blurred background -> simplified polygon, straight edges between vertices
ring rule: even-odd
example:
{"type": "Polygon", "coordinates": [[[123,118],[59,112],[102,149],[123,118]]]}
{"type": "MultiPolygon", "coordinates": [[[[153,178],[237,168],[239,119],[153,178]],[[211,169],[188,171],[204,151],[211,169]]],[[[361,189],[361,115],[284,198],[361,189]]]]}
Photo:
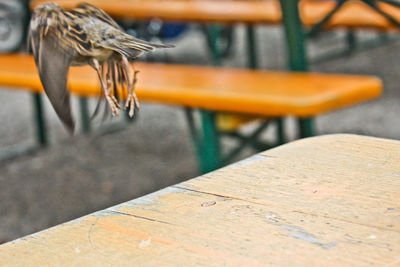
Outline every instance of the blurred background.
{"type": "MultiPolygon", "coordinates": [[[[48,101],[44,97],[50,143],[47,147],[25,155],[0,160],[0,243],[5,242],[143,195],[159,189],[200,175],[193,146],[182,108],[142,102],[140,110],[133,122],[127,122],[124,116],[103,121],[94,120],[91,134],[77,134],[70,136],[60,123],[48,101]],[[125,127],[106,131],[100,130],[119,121],[125,127]]],[[[400,139],[400,103],[399,76],[400,40],[397,32],[371,29],[356,29],[350,33],[340,28],[320,33],[317,37],[307,39],[306,44],[310,65],[310,71],[330,73],[360,74],[377,76],[383,80],[384,92],[381,98],[365,103],[316,117],[316,130],[318,134],[351,133],[396,139],[400,139]],[[339,54],[333,52],[348,48],[350,43],[351,49],[339,54]]],[[[175,44],[176,48],[162,51],[140,58],[145,61],[201,65],[213,65],[210,30],[203,23],[171,22],[153,18],[147,21],[117,20],[129,33],[145,40],[175,44]]],[[[29,144],[34,142],[33,112],[32,97],[28,92],[2,87],[0,91],[0,152],[5,155],[19,144],[29,144]]],[[[17,0],[0,0],[0,52],[5,53],[26,51],[26,29],[29,18],[29,1],[17,0]]],[[[272,25],[254,24],[257,59],[261,69],[288,70],[286,41],[282,24],[272,25]]],[[[246,25],[237,23],[231,25],[219,24],[223,67],[247,68],[246,25]]],[[[289,130],[286,137],[289,141],[297,138],[295,120],[288,116],[283,120],[289,130]]],[[[236,157],[235,161],[246,157],[256,152],[248,149],[236,157]]],[[[272,138],[274,127],[264,132],[264,139],[272,138]]],[[[75,116],[78,117],[78,99],[73,98],[75,116]]],[[[254,128],[254,123],[241,125],[243,131],[254,128]]],[[[92,111],[97,103],[97,99],[89,99],[89,105],[92,111]]],[[[225,145],[230,146],[232,141],[227,140],[225,145]]],[[[225,0],[227,5],[235,0],[225,0]]]]}

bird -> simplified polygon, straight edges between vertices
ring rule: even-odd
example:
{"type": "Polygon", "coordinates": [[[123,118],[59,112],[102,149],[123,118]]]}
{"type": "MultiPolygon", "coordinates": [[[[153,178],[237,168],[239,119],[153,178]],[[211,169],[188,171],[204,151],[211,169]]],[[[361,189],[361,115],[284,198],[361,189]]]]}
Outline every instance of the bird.
{"type": "Polygon", "coordinates": [[[58,116],[70,132],[74,131],[74,121],[71,110],[70,93],[67,88],[67,77],[70,66],[90,65],[97,73],[104,96],[111,110],[113,115],[118,115],[121,108],[118,99],[120,90],[126,95],[125,109],[129,110],[129,116],[133,117],[135,109],[139,108],[139,102],[134,90],[137,72],[130,63],[145,52],[149,52],[159,48],[170,48],[174,45],[151,43],[134,37],[128,34],[103,10],[87,3],[81,3],[71,10],[67,10],[55,3],[46,3],[36,7],[32,13],[28,34],[28,46],[32,51],[43,88],[58,116]]]}

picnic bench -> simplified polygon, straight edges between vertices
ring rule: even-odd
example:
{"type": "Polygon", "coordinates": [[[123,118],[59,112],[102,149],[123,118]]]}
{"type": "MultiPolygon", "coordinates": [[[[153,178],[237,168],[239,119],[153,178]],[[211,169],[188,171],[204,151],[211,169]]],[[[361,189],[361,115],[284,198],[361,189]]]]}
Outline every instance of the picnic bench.
{"type": "MultiPolygon", "coordinates": [[[[119,18],[128,18],[137,20],[146,19],[157,18],[170,21],[186,21],[209,22],[234,23],[253,23],[280,24],[282,21],[282,16],[279,1],[275,0],[257,0],[249,1],[245,0],[225,1],[204,0],[200,1],[172,0],[156,0],[152,1],[144,0],[116,0],[112,1],[102,0],[86,0],[90,3],[104,10],[112,16],[119,18]]],[[[327,29],[340,27],[347,28],[362,28],[392,30],[398,30],[397,26],[390,22],[365,4],[359,1],[347,1],[338,12],[326,26],[327,29]]],[[[317,23],[336,7],[338,1],[330,0],[322,1],[308,0],[300,1],[300,15],[305,26],[311,26],[317,23]]],[[[376,3],[380,8],[400,20],[400,9],[388,4],[382,3],[376,3]]],[[[68,9],[74,7],[82,1],[80,0],[52,0],[51,2],[57,3],[68,9]]],[[[30,7],[33,7],[48,2],[48,0],[33,0],[30,7]]]]}
{"type": "Polygon", "coordinates": [[[0,266],[6,266],[176,266],[397,266],[400,262],[400,152],[400,141],[352,135],[329,135],[304,139],[269,150],[219,170],[156,192],[13,241],[0,246],[0,266]]]}
{"type": "MultiPolygon", "coordinates": [[[[314,35],[322,29],[335,29],[339,28],[351,30],[358,29],[373,29],[381,32],[398,31],[400,24],[400,6],[394,1],[383,1],[346,0],[342,1],[328,0],[324,1],[312,0],[270,0],[266,1],[262,0],[246,1],[248,0],[222,1],[205,0],[199,1],[175,0],[116,0],[111,2],[104,0],[89,0],[88,2],[99,7],[114,17],[122,19],[145,20],[156,18],[168,21],[183,21],[190,22],[231,24],[232,23],[247,23],[249,65],[253,68],[257,68],[255,35],[252,24],[286,24],[288,20],[296,20],[296,16],[301,17],[301,23],[310,30],[309,35],[314,35]],[[299,15],[296,9],[299,2],[299,15]],[[285,15],[293,11],[292,15],[285,15]]],[[[211,33],[211,48],[214,60],[219,65],[221,56],[216,44],[218,43],[218,28],[212,26],[211,33]]],[[[66,8],[73,8],[82,1],[79,0],[56,0],[55,2],[66,8]]],[[[50,1],[46,0],[34,0],[31,4],[32,8],[50,1]]],[[[301,32],[301,25],[297,23],[290,27],[294,32],[301,32]]],[[[349,46],[355,46],[354,34],[349,34],[349,46]]]]}
{"type": "MultiPolygon", "coordinates": [[[[215,125],[215,112],[229,112],[256,115],[266,118],[277,118],[285,116],[294,116],[303,120],[331,111],[349,106],[378,97],[382,90],[382,81],[375,77],[350,75],[308,73],[298,73],[258,70],[234,69],[224,68],[146,63],[138,62],[134,67],[140,71],[137,87],[137,94],[140,100],[180,106],[185,107],[192,137],[196,146],[200,164],[200,169],[204,172],[210,171],[226,163],[231,157],[226,158],[221,155],[219,144],[219,133],[215,125]],[[196,127],[192,109],[201,109],[201,125],[196,127]]],[[[0,55],[0,85],[34,92],[39,99],[42,88],[32,56],[20,54],[0,55]]],[[[101,92],[97,74],[89,67],[72,67],[68,79],[68,86],[74,95],[88,97],[99,97],[101,92]]],[[[47,141],[42,139],[46,132],[43,111],[39,101],[37,116],[38,141],[42,143],[47,141]]],[[[300,127],[300,137],[312,136],[314,134],[308,127],[300,127]]],[[[249,138],[243,137],[243,144],[255,143],[256,135],[249,138]]],[[[265,125],[256,131],[264,129],[265,125]]]]}
{"type": "MultiPolygon", "coordinates": [[[[372,29],[385,32],[398,30],[400,24],[395,22],[400,20],[400,9],[393,4],[390,5],[379,1],[372,1],[374,5],[385,13],[386,17],[359,0],[351,1],[340,1],[330,0],[324,1],[304,0],[300,1],[296,0],[257,0],[249,1],[245,0],[225,1],[204,0],[200,1],[174,0],[116,0],[111,2],[104,0],[88,0],[88,2],[103,9],[114,17],[122,19],[141,20],[147,20],[157,18],[168,21],[176,21],[197,22],[209,24],[210,47],[214,65],[221,65],[222,54],[219,39],[219,24],[246,23],[248,67],[256,70],[259,66],[258,61],[256,37],[253,25],[258,24],[284,24],[287,40],[289,68],[295,71],[308,71],[308,61],[304,47],[303,24],[307,29],[307,36],[315,35],[322,29],[335,29],[339,28],[351,30],[358,29],[372,29]],[[387,15],[391,16],[392,20],[388,20],[387,15]]],[[[234,129],[248,121],[250,117],[227,116],[219,115],[219,127],[234,129]]],[[[341,55],[353,50],[356,45],[354,33],[350,30],[347,36],[348,48],[342,49],[318,56],[317,60],[327,59],[341,55]]],[[[68,9],[77,5],[81,0],[56,0],[55,2],[68,9]]],[[[49,1],[42,0],[34,0],[31,4],[31,8],[49,1]]],[[[310,128],[314,127],[313,119],[301,123],[310,128]]],[[[278,124],[283,125],[282,121],[278,124]]]]}

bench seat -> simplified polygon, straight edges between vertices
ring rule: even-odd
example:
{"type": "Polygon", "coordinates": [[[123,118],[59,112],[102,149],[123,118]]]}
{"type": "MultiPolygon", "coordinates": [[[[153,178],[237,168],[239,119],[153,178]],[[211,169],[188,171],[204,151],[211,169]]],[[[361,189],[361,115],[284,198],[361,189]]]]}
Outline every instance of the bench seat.
{"type": "MultiPolygon", "coordinates": [[[[204,172],[211,171],[227,163],[248,144],[259,150],[272,146],[256,140],[267,124],[262,124],[251,136],[244,136],[237,132],[224,134],[238,138],[241,142],[239,147],[226,155],[224,160],[221,154],[219,138],[221,131],[216,127],[217,121],[214,112],[232,112],[238,114],[252,115],[269,118],[273,117],[278,118],[290,115],[299,118],[300,137],[305,137],[313,135],[310,119],[319,114],[372,99],[380,95],[382,91],[382,83],[379,78],[367,76],[266,71],[262,70],[249,70],[194,66],[142,63],[137,62],[134,67],[140,71],[136,91],[140,101],[147,101],[185,107],[190,131],[193,138],[199,160],[200,169],[204,172]],[[200,109],[200,127],[195,125],[195,121],[192,114],[194,109],[200,109]]],[[[0,86],[34,92],[38,138],[38,143],[44,146],[47,142],[47,134],[41,99],[42,86],[32,56],[21,54],[0,55],[0,86]]],[[[87,107],[84,97],[98,97],[101,92],[97,74],[89,67],[73,67],[69,73],[68,86],[74,95],[80,96],[83,131],[87,133],[90,128],[87,107]]],[[[285,142],[283,128],[278,124],[278,139],[276,145],[285,142]]]]}
{"type": "MultiPolygon", "coordinates": [[[[195,66],[143,63],[135,63],[135,68],[140,70],[136,92],[141,101],[148,101],[216,111],[224,111],[276,117],[291,115],[298,117],[310,117],[374,98],[381,94],[382,83],[379,78],[367,76],[309,73],[297,73],[279,71],[249,70],[195,66]]],[[[0,55],[0,85],[38,92],[43,90],[31,55],[0,55]]],[[[101,92],[97,74],[89,67],[73,67],[70,72],[68,84],[73,94],[81,96],[98,96],[101,92]]]]}
{"type": "MultiPolygon", "coordinates": [[[[252,1],[244,0],[235,0],[230,4],[225,1],[204,0],[200,1],[164,0],[151,1],[147,0],[86,0],[91,3],[103,9],[114,17],[134,19],[148,19],[156,17],[164,20],[181,21],[215,22],[232,23],[238,22],[247,23],[256,23],[277,24],[281,23],[282,19],[279,1],[275,0],[256,0],[252,1]]],[[[351,28],[365,28],[383,30],[398,30],[397,26],[392,24],[382,16],[360,1],[349,1],[333,16],[331,21],[327,24],[327,28],[334,28],[338,27],[351,28]]],[[[336,6],[336,1],[332,0],[321,1],[309,0],[304,0],[300,2],[300,12],[303,23],[307,26],[313,25],[319,21],[329,13],[336,6]]],[[[66,8],[71,8],[76,6],[82,0],[57,0],[53,1],[37,0],[33,0],[31,6],[33,7],[46,2],[56,2],[66,8]]],[[[400,21],[400,9],[384,3],[376,3],[381,9],[400,21]]]]}

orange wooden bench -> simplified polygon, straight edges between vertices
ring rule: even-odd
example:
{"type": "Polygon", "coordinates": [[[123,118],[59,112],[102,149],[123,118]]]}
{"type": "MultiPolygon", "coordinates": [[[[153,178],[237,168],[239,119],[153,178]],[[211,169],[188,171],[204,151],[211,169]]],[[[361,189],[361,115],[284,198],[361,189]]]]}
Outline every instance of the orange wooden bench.
{"type": "MultiPolygon", "coordinates": [[[[227,4],[228,1],[219,1],[209,0],[195,1],[173,0],[85,0],[103,9],[111,15],[118,18],[141,19],[159,18],[164,20],[179,21],[217,22],[230,23],[256,23],[279,24],[282,20],[279,1],[275,0],[256,0],[252,1],[242,0],[237,0],[227,4]]],[[[348,1],[338,12],[327,25],[327,28],[335,28],[339,27],[348,28],[365,28],[385,30],[398,30],[398,27],[390,23],[382,16],[360,1],[348,1]]],[[[319,21],[331,11],[336,4],[336,1],[330,0],[319,1],[311,0],[304,0],[300,2],[300,14],[304,25],[309,26],[313,25],[319,21]]],[[[56,2],[66,8],[71,8],[83,1],[79,0],[33,0],[31,6],[33,7],[46,2],[56,2]]],[[[377,3],[380,8],[400,21],[400,9],[384,3],[377,3]]]]}
{"type": "MultiPolygon", "coordinates": [[[[275,117],[292,115],[298,117],[312,117],[331,110],[337,109],[378,96],[381,91],[382,84],[378,78],[364,76],[306,73],[297,73],[273,71],[235,69],[193,66],[146,63],[139,62],[134,65],[140,72],[136,91],[139,98],[143,101],[158,102],[216,111],[225,111],[275,117]]],[[[0,55],[0,84],[17,88],[29,89],[35,92],[42,92],[42,87],[31,55],[0,55]]],[[[72,67],[69,75],[68,86],[74,95],[89,97],[98,96],[101,92],[96,72],[89,67],[72,67]]]]}
{"type": "MultiPolygon", "coordinates": [[[[182,21],[206,23],[214,22],[219,23],[271,24],[280,24],[282,20],[282,14],[279,0],[229,0],[225,1],[205,0],[198,1],[178,0],[116,0],[112,1],[102,0],[86,0],[103,9],[114,17],[119,18],[139,20],[148,20],[152,18],[158,18],[169,21],[182,21]]],[[[397,26],[392,23],[362,2],[356,0],[345,3],[341,8],[326,24],[324,29],[334,29],[339,28],[350,29],[372,29],[382,31],[391,31],[398,30],[397,26]]],[[[338,3],[333,0],[302,0],[299,5],[300,15],[304,26],[310,28],[326,16],[338,3]]],[[[243,123],[249,121],[253,117],[243,116],[234,116],[219,114],[218,126],[225,129],[235,129],[243,123]]],[[[254,30],[250,24],[247,28],[247,42],[249,68],[257,68],[257,53],[254,30]]],[[[354,49],[355,41],[353,33],[349,32],[348,39],[348,47],[319,56],[313,59],[315,62],[345,54],[354,49]]],[[[400,21],[400,9],[384,3],[377,3],[381,9],[400,21]]],[[[219,65],[221,58],[221,51],[216,47],[218,34],[214,34],[211,47],[214,64],[219,65]]],[[[81,0],[54,0],[67,9],[76,6],[81,0]]],[[[31,7],[50,1],[33,0],[31,7]]],[[[293,49],[296,45],[288,45],[293,49]]],[[[369,45],[377,42],[368,42],[369,45]]],[[[301,31],[300,27],[296,31],[301,31]]]]}
{"type": "MultiPolygon", "coordinates": [[[[158,18],[169,21],[183,21],[207,23],[213,22],[220,23],[243,23],[248,24],[247,31],[248,36],[249,64],[251,68],[256,68],[257,64],[254,31],[250,24],[280,24],[283,19],[279,0],[234,0],[219,1],[209,0],[196,1],[180,0],[116,0],[112,1],[102,0],[86,0],[103,9],[116,18],[139,20],[148,20],[154,18],[158,18]]],[[[343,28],[348,30],[361,29],[373,29],[382,32],[398,31],[400,24],[400,8],[381,2],[376,3],[377,7],[398,23],[393,23],[363,2],[356,0],[345,2],[335,14],[320,27],[320,23],[339,3],[334,0],[301,0],[299,6],[299,12],[303,25],[311,29],[311,35],[315,34],[320,28],[329,29],[343,28]]],[[[213,36],[210,42],[214,62],[219,66],[221,54],[217,47],[218,34],[209,34],[213,36]]],[[[50,2],[56,2],[68,9],[77,5],[81,0],[56,0],[50,2]]],[[[351,30],[347,37],[348,47],[345,52],[353,51],[355,44],[355,36],[351,30]]],[[[34,0],[31,4],[32,9],[36,6],[51,1],[47,0],[34,0]]],[[[302,31],[298,26],[291,31],[302,31]]],[[[344,52],[333,53],[333,57],[344,52]]],[[[293,13],[290,17],[294,17],[293,13]]]]}
{"type": "MultiPolygon", "coordinates": [[[[218,166],[219,156],[217,131],[215,127],[213,112],[217,111],[256,115],[264,117],[281,117],[290,115],[300,118],[307,118],[316,116],[320,114],[356,104],[380,96],[382,88],[382,82],[379,78],[366,76],[283,72],[272,71],[231,69],[223,68],[159,64],[136,63],[135,68],[141,71],[137,87],[137,94],[140,100],[187,107],[193,109],[206,110],[202,113],[203,133],[197,133],[189,113],[189,120],[193,136],[204,136],[195,139],[202,163],[202,171],[208,171],[218,166]]],[[[32,56],[11,54],[0,56],[0,85],[40,93],[42,88],[32,56]]],[[[96,73],[89,67],[71,68],[68,85],[74,95],[89,97],[98,96],[101,92],[96,73]]],[[[309,132],[302,132],[302,137],[314,134],[309,132]]]]}

